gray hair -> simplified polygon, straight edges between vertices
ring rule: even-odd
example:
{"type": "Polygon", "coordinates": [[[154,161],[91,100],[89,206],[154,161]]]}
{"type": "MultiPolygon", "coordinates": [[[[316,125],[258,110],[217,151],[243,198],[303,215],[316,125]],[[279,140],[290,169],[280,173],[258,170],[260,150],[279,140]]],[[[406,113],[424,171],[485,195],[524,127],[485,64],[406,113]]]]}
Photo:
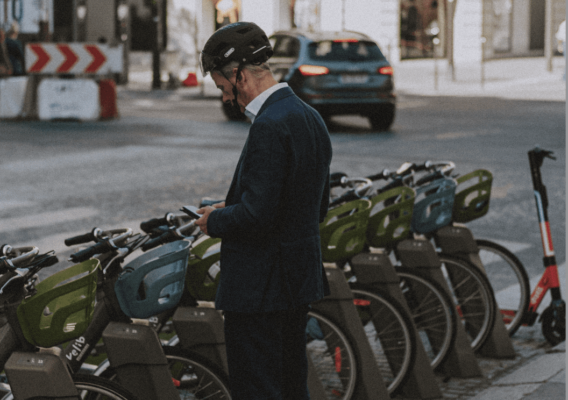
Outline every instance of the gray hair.
{"type": "MultiPolygon", "coordinates": [[[[266,63],[262,63],[257,65],[251,64],[246,64],[241,68],[248,70],[256,78],[260,78],[264,76],[267,71],[271,73],[270,66],[266,63]]],[[[212,71],[215,72],[220,73],[226,77],[230,77],[234,76],[233,70],[239,66],[239,62],[235,61],[231,61],[226,65],[219,69],[212,71]]]]}

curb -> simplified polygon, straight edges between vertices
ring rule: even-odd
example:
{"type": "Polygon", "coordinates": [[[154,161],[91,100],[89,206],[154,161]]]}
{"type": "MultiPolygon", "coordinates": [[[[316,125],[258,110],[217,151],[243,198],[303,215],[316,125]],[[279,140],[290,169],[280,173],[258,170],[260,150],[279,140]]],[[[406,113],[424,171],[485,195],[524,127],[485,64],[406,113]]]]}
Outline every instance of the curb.
{"type": "Polygon", "coordinates": [[[566,356],[565,352],[566,346],[564,342],[548,350],[546,354],[538,356],[516,370],[504,376],[493,382],[491,387],[481,392],[471,399],[476,400],[564,400],[566,397],[566,356]]]}

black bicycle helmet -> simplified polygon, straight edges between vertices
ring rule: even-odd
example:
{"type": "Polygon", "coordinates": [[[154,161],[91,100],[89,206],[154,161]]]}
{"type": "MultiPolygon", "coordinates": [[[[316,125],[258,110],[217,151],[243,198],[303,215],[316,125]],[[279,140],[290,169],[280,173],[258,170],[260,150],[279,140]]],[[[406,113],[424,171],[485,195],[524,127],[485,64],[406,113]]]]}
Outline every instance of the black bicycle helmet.
{"type": "Polygon", "coordinates": [[[204,77],[210,72],[214,70],[218,70],[232,61],[238,61],[240,66],[247,64],[260,64],[266,61],[272,56],[273,52],[272,47],[264,31],[256,24],[249,22],[236,22],[223,27],[217,30],[207,41],[200,55],[200,63],[201,71],[204,77]]]}

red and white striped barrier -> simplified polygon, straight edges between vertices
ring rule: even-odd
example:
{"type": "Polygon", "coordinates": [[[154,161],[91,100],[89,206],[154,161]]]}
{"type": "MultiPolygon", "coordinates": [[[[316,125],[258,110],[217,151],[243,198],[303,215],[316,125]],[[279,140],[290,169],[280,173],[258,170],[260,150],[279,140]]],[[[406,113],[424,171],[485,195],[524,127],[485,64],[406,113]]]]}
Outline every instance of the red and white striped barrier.
{"type": "Polygon", "coordinates": [[[122,46],[110,47],[108,45],[95,43],[28,43],[26,47],[27,72],[34,74],[92,74],[123,73],[123,58],[122,54],[123,50],[122,46]]]}

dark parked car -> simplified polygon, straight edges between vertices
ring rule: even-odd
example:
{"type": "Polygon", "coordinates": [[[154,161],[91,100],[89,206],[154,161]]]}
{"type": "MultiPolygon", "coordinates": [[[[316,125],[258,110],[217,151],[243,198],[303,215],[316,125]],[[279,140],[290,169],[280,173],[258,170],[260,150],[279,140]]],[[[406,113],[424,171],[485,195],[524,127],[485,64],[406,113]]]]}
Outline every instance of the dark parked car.
{"type": "Polygon", "coordinates": [[[396,108],[393,79],[393,70],[375,42],[364,34],[349,31],[337,32],[309,32],[293,30],[276,32],[270,38],[275,53],[269,61],[276,80],[287,83],[301,99],[319,111],[325,120],[333,115],[350,114],[359,114],[369,118],[373,129],[381,131],[388,130],[394,120],[396,108]]]}

